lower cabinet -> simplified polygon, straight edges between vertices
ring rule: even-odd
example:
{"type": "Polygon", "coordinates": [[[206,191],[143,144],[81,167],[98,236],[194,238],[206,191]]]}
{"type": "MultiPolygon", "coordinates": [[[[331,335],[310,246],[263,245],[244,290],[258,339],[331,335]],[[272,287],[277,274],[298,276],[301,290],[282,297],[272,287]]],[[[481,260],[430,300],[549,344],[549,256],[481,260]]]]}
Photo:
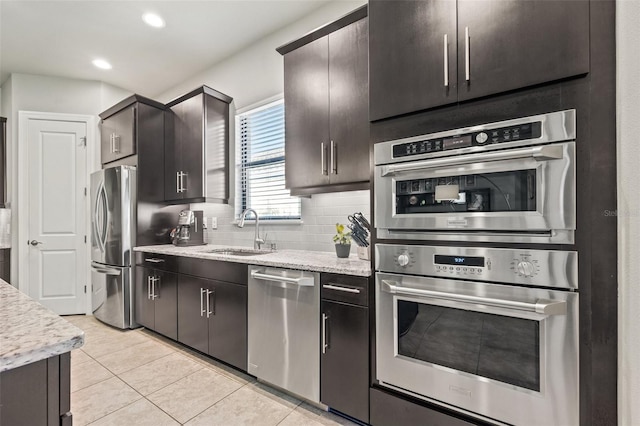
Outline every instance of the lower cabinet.
{"type": "Polygon", "coordinates": [[[367,278],[329,274],[321,274],[322,289],[321,316],[322,325],[321,360],[321,402],[335,410],[367,423],[369,422],[369,329],[368,282],[367,278]]]}
{"type": "Polygon", "coordinates": [[[177,274],[170,272],[138,266],[136,266],[135,287],[135,311],[134,318],[137,323],[175,340],[177,336],[177,274]]]}
{"type": "Polygon", "coordinates": [[[10,282],[10,263],[11,259],[10,255],[11,249],[0,249],[0,278],[8,283],[10,282]]]}
{"type": "Polygon", "coordinates": [[[17,426],[45,425],[50,426],[72,426],[72,415],[70,411],[70,353],[65,353],[0,373],[0,425],[17,426]]]}
{"type": "Polygon", "coordinates": [[[247,286],[181,274],[178,281],[178,341],[245,371],[247,367],[247,286]]]}

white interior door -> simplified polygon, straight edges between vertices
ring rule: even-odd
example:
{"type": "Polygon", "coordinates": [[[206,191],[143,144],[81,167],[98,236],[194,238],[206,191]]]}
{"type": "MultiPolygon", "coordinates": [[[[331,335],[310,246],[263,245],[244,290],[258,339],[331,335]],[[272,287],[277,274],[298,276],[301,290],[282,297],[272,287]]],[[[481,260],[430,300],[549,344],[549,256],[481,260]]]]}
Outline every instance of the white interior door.
{"type": "Polygon", "coordinates": [[[85,312],[86,300],[86,268],[87,262],[86,231],[86,151],[87,123],[81,121],[29,119],[27,124],[29,193],[29,229],[28,234],[29,296],[59,314],[77,314],[85,312]]]}

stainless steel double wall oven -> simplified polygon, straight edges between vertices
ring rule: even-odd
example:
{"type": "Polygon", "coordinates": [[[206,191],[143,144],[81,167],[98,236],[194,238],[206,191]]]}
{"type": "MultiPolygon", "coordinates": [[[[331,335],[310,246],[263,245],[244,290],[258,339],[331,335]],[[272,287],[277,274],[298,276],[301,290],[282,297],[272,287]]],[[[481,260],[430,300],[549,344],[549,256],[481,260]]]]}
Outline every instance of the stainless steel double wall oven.
{"type": "Polygon", "coordinates": [[[568,110],[375,144],[375,223],[379,242],[376,246],[376,376],[380,384],[490,422],[523,425],[566,425],[579,423],[578,254],[574,251],[540,249],[540,244],[574,244],[576,228],[575,135],[575,110],[568,110]],[[384,240],[407,240],[406,244],[384,244],[384,240]],[[488,243],[486,247],[478,247],[477,241],[488,243]],[[427,240],[439,245],[424,245],[427,240]]]}

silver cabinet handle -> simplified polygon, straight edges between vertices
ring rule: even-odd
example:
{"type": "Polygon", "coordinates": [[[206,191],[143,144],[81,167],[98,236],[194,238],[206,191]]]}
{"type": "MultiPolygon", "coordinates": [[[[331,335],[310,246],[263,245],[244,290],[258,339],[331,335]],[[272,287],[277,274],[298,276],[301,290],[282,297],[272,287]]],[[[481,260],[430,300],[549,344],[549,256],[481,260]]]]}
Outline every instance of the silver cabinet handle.
{"type": "Polygon", "coordinates": [[[321,174],[324,175],[328,175],[328,171],[326,166],[325,151],[325,146],[324,142],[321,142],[321,174]]]}
{"type": "Polygon", "coordinates": [[[147,262],[154,263],[164,263],[165,261],[164,259],[152,258],[148,258],[144,260],[147,262]]]}
{"type": "Polygon", "coordinates": [[[449,75],[448,62],[448,34],[444,34],[444,86],[447,87],[449,86],[449,80],[448,73],[449,75]]]}
{"type": "Polygon", "coordinates": [[[115,134],[113,136],[113,152],[115,153],[119,153],[120,151],[120,136],[119,136],[115,134]]]}
{"type": "Polygon", "coordinates": [[[151,276],[147,276],[147,282],[148,292],[147,296],[148,300],[151,300],[151,276]]]}
{"type": "Polygon", "coordinates": [[[563,147],[558,145],[553,146],[542,146],[525,148],[466,155],[462,157],[458,156],[432,159],[407,163],[395,164],[383,166],[381,170],[381,176],[387,176],[402,172],[417,171],[443,167],[448,166],[455,166],[474,163],[531,158],[537,161],[555,160],[563,158],[563,147]]]}
{"type": "Polygon", "coordinates": [[[180,172],[176,172],[176,193],[181,193],[180,184],[180,172]]]}
{"type": "Polygon", "coordinates": [[[188,173],[180,171],[180,182],[181,192],[186,192],[187,190],[187,188],[184,177],[188,177],[188,173]]]}
{"type": "Polygon", "coordinates": [[[418,296],[422,296],[439,299],[470,303],[476,303],[523,311],[535,312],[540,314],[553,315],[565,315],[567,311],[566,301],[556,300],[539,299],[532,303],[491,298],[469,295],[450,293],[399,286],[395,281],[382,280],[382,291],[393,294],[404,294],[418,296]]]}
{"type": "Polygon", "coordinates": [[[274,275],[267,274],[260,272],[256,271],[252,271],[251,275],[254,279],[265,280],[263,281],[282,282],[296,284],[300,286],[314,286],[314,277],[305,277],[293,278],[274,275]]]}
{"type": "Polygon", "coordinates": [[[323,288],[334,290],[351,293],[355,294],[359,294],[361,292],[359,289],[353,288],[344,287],[331,284],[327,284],[323,285],[323,288]]]}
{"type": "Polygon", "coordinates": [[[328,316],[324,313],[322,313],[322,354],[325,354],[327,349],[329,346],[327,342],[327,324],[328,316]]]}
{"type": "Polygon", "coordinates": [[[113,132],[110,136],[110,151],[111,153],[115,153],[115,135],[113,132]]]}
{"type": "Polygon", "coordinates": [[[159,297],[156,293],[156,283],[158,283],[160,282],[160,278],[155,276],[151,278],[151,300],[154,300],[159,297]]]}
{"type": "Polygon", "coordinates": [[[468,84],[470,81],[470,46],[469,27],[465,27],[465,77],[468,84]]]}
{"type": "Polygon", "coordinates": [[[211,309],[211,300],[210,296],[213,294],[215,300],[215,291],[212,291],[207,289],[206,292],[206,296],[207,300],[206,305],[206,314],[208,319],[211,315],[215,315],[215,301],[214,299],[213,305],[213,309],[211,309]]]}
{"type": "Polygon", "coordinates": [[[200,314],[202,318],[206,312],[206,311],[204,308],[204,297],[206,289],[200,288],[200,314]]]}
{"type": "Polygon", "coordinates": [[[337,174],[337,163],[336,150],[337,152],[336,146],[333,140],[331,140],[330,143],[330,149],[331,169],[331,173],[333,174],[337,174]]]}
{"type": "Polygon", "coordinates": [[[194,232],[197,233],[198,233],[198,224],[197,217],[194,217],[194,232]]]}

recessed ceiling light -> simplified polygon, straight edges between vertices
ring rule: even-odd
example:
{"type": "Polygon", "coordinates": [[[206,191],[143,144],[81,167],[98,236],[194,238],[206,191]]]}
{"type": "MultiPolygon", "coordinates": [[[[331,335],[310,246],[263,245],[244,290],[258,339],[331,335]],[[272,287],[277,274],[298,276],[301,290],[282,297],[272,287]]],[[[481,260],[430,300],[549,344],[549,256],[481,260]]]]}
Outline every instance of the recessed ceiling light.
{"type": "Polygon", "coordinates": [[[150,26],[157,28],[161,28],[165,26],[165,22],[159,15],[152,13],[147,13],[142,16],[143,21],[150,26]]]}
{"type": "Polygon", "coordinates": [[[105,60],[103,59],[96,59],[92,61],[93,65],[97,67],[98,68],[108,70],[108,69],[112,69],[112,65],[105,60]]]}

